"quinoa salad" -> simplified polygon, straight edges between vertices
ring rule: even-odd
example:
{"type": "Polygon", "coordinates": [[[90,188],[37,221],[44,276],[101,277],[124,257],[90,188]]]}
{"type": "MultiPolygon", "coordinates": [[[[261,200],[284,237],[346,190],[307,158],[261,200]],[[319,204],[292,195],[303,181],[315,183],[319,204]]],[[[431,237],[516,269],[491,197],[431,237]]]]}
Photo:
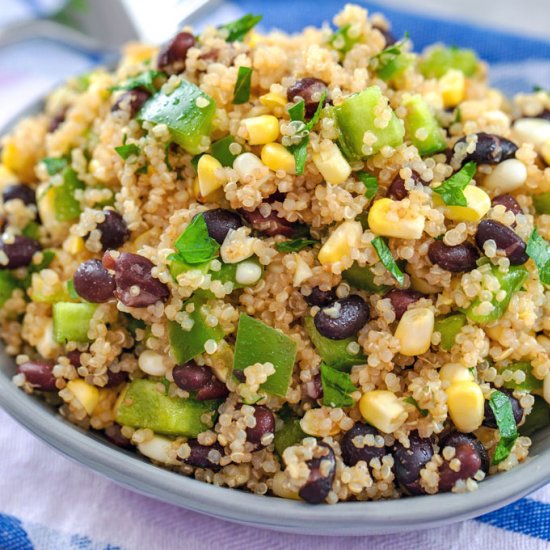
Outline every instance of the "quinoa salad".
{"type": "Polygon", "coordinates": [[[510,469],[527,459],[533,433],[550,424],[550,110],[550,95],[541,89],[509,99],[487,84],[487,66],[470,50],[437,44],[417,54],[409,37],[394,38],[385,18],[349,4],[329,24],[294,35],[257,32],[260,16],[253,15],[195,34],[187,27],[161,47],[129,43],[115,71],[98,69],[69,81],[48,96],[42,114],[21,121],[1,142],[0,336],[18,366],[12,381],[24,391],[39,395],[62,416],[85,429],[103,432],[113,444],[133,450],[160,466],[208,483],[312,503],[390,499],[413,495],[472,491],[487,477],[510,469]]]}

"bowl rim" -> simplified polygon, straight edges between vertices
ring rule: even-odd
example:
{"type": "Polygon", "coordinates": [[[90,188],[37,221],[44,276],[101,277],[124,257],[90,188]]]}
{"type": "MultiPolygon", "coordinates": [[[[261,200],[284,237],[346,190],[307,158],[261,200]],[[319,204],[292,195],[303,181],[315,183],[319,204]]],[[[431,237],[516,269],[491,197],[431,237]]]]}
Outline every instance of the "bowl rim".
{"type": "MultiPolygon", "coordinates": [[[[246,525],[294,533],[332,535],[336,536],[392,533],[428,528],[469,519],[494,510],[516,500],[537,489],[550,480],[550,430],[544,434],[544,451],[532,455],[523,463],[510,470],[487,478],[474,493],[457,494],[447,493],[401,499],[361,502],[340,502],[333,506],[328,505],[314,506],[302,502],[273,497],[260,496],[244,491],[215,486],[156,466],[135,454],[120,449],[100,438],[75,426],[47,407],[43,401],[27,395],[13,384],[6,368],[7,363],[13,368],[14,362],[0,345],[0,405],[17,421],[39,438],[77,463],[82,464],[123,486],[153,498],[198,512],[246,525]]],[[[43,107],[43,99],[38,99],[23,110],[0,130],[0,135],[6,134],[20,118],[37,113],[43,107]]]]}

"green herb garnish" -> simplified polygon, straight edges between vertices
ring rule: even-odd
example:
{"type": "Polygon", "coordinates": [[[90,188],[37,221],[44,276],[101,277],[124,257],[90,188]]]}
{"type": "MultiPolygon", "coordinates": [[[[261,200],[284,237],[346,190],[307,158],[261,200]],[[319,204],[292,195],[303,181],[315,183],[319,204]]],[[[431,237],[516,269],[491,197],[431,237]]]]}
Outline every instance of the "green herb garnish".
{"type": "Polygon", "coordinates": [[[354,405],[354,401],[350,394],[358,390],[351,381],[350,375],[344,372],[337,370],[323,363],[321,365],[321,378],[323,390],[323,405],[333,407],[350,407],[354,405]]]}
{"type": "Polygon", "coordinates": [[[349,31],[351,27],[351,24],[347,24],[340,28],[335,31],[331,37],[329,41],[330,46],[341,53],[345,54],[350,51],[353,47],[359,40],[360,37],[355,38],[349,37],[349,31]]]}
{"type": "Polygon", "coordinates": [[[405,276],[393,258],[392,254],[385,241],[382,237],[377,237],[371,241],[371,242],[377,253],[381,262],[397,281],[400,286],[404,285],[405,276]]]}
{"type": "Polygon", "coordinates": [[[370,200],[377,194],[379,186],[378,181],[376,176],[365,171],[361,171],[356,173],[357,176],[360,180],[365,186],[366,190],[364,195],[370,200]]]}
{"type": "Polygon", "coordinates": [[[198,264],[206,262],[216,257],[220,246],[208,233],[208,229],[203,214],[201,213],[195,217],[184,231],[178,238],[175,243],[177,254],[183,261],[189,264],[198,264]]]}
{"type": "Polygon", "coordinates": [[[493,457],[493,464],[495,465],[500,463],[509,455],[518,436],[517,426],[514,417],[511,403],[509,397],[500,391],[494,391],[490,396],[489,404],[494,414],[495,418],[500,434],[500,438],[493,457]]]}
{"type": "Polygon", "coordinates": [[[413,59],[412,55],[407,53],[404,48],[408,40],[408,33],[406,33],[405,38],[386,48],[372,58],[377,60],[376,72],[378,77],[385,81],[389,80],[393,77],[400,73],[410,65],[413,59]]]}
{"type": "Polygon", "coordinates": [[[537,228],[535,227],[530,236],[527,244],[526,253],[535,263],[539,274],[539,279],[543,284],[550,285],[550,245],[538,232],[537,228]]]}
{"type": "Polygon", "coordinates": [[[438,187],[433,189],[434,192],[438,194],[446,205],[451,206],[467,206],[467,201],[463,191],[474,177],[477,167],[476,163],[472,162],[468,162],[461,169],[446,180],[438,187]]]}
{"type": "Polygon", "coordinates": [[[421,416],[426,417],[429,413],[430,412],[426,409],[421,408],[417,400],[411,396],[410,396],[403,398],[403,401],[414,406],[419,412],[421,416]]]}
{"type": "Polygon", "coordinates": [[[59,173],[65,169],[68,165],[68,159],[65,157],[53,158],[55,157],[44,158],[41,162],[45,165],[48,175],[53,176],[59,173]]]}
{"type": "Polygon", "coordinates": [[[117,153],[123,160],[127,160],[131,155],[138,156],[141,152],[140,147],[133,143],[131,144],[125,144],[114,148],[117,153]]]}
{"type": "Polygon", "coordinates": [[[303,99],[288,109],[291,120],[297,124],[297,130],[294,136],[301,136],[301,140],[296,144],[292,145],[286,148],[294,155],[296,167],[296,174],[299,175],[303,174],[304,169],[307,156],[307,146],[309,142],[309,134],[319,119],[326,97],[326,90],[322,95],[316,110],[309,122],[305,124],[305,103],[303,99]]]}
{"type": "Polygon", "coordinates": [[[289,240],[274,244],[277,251],[286,253],[291,252],[296,252],[302,250],[308,246],[316,244],[318,241],[312,239],[304,238],[298,238],[289,240]]]}
{"type": "Polygon", "coordinates": [[[249,31],[253,29],[262,19],[262,15],[254,15],[249,13],[235,21],[219,26],[218,30],[224,31],[227,35],[225,39],[227,42],[242,41],[249,31]]]}
{"type": "Polygon", "coordinates": [[[74,285],[74,281],[75,280],[71,279],[66,282],[67,292],[70,298],[74,300],[80,300],[80,297],[76,291],[74,285]]]}
{"type": "Polygon", "coordinates": [[[251,79],[253,70],[250,67],[240,66],[238,70],[238,74],[237,79],[234,90],[234,95],[232,103],[237,105],[246,103],[249,99],[250,95],[251,83],[251,79]]]}
{"type": "Polygon", "coordinates": [[[130,90],[138,88],[142,88],[154,95],[158,91],[154,84],[155,79],[161,76],[165,76],[164,72],[153,70],[149,70],[128,79],[124,83],[116,85],[110,88],[111,91],[124,90],[130,90]]]}

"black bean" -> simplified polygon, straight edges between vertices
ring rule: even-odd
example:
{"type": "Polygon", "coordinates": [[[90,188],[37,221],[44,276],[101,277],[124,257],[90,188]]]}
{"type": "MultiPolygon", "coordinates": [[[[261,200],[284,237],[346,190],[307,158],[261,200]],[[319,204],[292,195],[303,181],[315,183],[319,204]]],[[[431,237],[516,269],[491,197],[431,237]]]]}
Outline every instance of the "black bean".
{"type": "Polygon", "coordinates": [[[102,211],[105,217],[104,221],[97,225],[97,229],[101,231],[100,241],[102,245],[103,250],[116,249],[123,245],[128,239],[130,235],[127,225],[120,213],[114,210],[108,209],[102,211]]]}
{"type": "Polygon", "coordinates": [[[101,261],[97,259],[91,259],[80,264],[75,273],[73,278],[74,288],[77,294],[85,300],[94,303],[101,303],[106,302],[114,297],[115,285],[115,277],[103,266],[101,261]]]}
{"type": "Polygon", "coordinates": [[[104,387],[108,388],[112,388],[117,387],[128,380],[128,373],[121,370],[116,373],[110,370],[107,371],[108,379],[106,384],[104,387]]]}
{"type": "Polygon", "coordinates": [[[195,391],[199,390],[208,384],[212,378],[212,373],[211,369],[203,365],[198,365],[193,361],[174,367],[172,375],[175,383],[178,387],[186,391],[195,391]]]}
{"type": "Polygon", "coordinates": [[[480,469],[487,474],[489,469],[489,458],[486,450],[482,443],[473,435],[468,433],[453,432],[441,440],[439,445],[442,451],[446,447],[453,447],[455,450],[455,456],[460,462],[460,466],[458,471],[453,470],[450,466],[450,461],[445,460],[439,469],[439,491],[444,492],[451,491],[457,481],[472,478],[480,469]]]}
{"type": "Polygon", "coordinates": [[[229,210],[218,208],[202,213],[207,226],[209,236],[215,240],[221,245],[230,230],[235,230],[243,226],[242,220],[238,214],[229,210]]]}
{"type": "Polygon", "coordinates": [[[328,338],[337,340],[344,339],[357,334],[362,327],[367,323],[370,317],[369,305],[358,295],[352,295],[336,301],[322,309],[314,316],[314,323],[319,333],[328,338]]]}
{"type": "Polygon", "coordinates": [[[42,359],[36,359],[38,360],[28,361],[17,366],[16,372],[25,375],[25,379],[30,385],[39,390],[44,391],[56,391],[55,378],[53,375],[53,369],[55,365],[54,361],[42,359]]]}
{"type": "Polygon", "coordinates": [[[134,118],[144,104],[151,96],[149,92],[141,88],[136,88],[123,93],[114,104],[111,109],[112,112],[116,112],[123,109],[129,111],[130,118],[134,118]]]}
{"type": "Polygon", "coordinates": [[[193,35],[187,32],[180,32],[169,42],[162,47],[158,55],[157,62],[157,66],[159,70],[172,74],[182,73],[185,68],[185,64],[188,52],[188,50],[195,45],[195,39],[193,35]]]}
{"type": "Polygon", "coordinates": [[[271,410],[264,406],[260,405],[254,407],[254,416],[257,424],[253,427],[248,427],[246,431],[247,441],[256,445],[261,445],[262,438],[267,434],[275,432],[275,418],[271,410]]]}
{"type": "Polygon", "coordinates": [[[15,269],[21,267],[25,267],[30,264],[35,253],[41,250],[41,246],[36,240],[20,235],[14,237],[13,242],[7,243],[4,240],[0,241],[0,250],[4,252],[8,259],[8,263],[0,265],[0,269],[15,269]]]}
{"type": "MultiPolygon", "coordinates": [[[[125,305],[129,307],[146,307],[160,301],[165,301],[169,295],[169,289],[164,283],[153,277],[151,272],[154,266],[150,260],[140,255],[124,252],[115,259],[115,282],[116,286],[115,293],[116,298],[125,305]]],[[[105,265],[105,254],[104,256],[103,265],[105,265]]]]}
{"type": "Polygon", "coordinates": [[[320,307],[328,305],[337,299],[335,290],[331,288],[330,290],[323,291],[318,287],[314,287],[311,292],[308,296],[304,296],[306,303],[311,306],[318,306],[320,307]]]}
{"type": "Polygon", "coordinates": [[[73,350],[68,352],[64,355],[69,359],[69,361],[73,366],[77,368],[81,366],[81,352],[77,350],[73,350]]]}
{"type": "Polygon", "coordinates": [[[485,242],[492,239],[496,244],[497,249],[503,251],[506,256],[510,261],[510,265],[521,265],[527,262],[528,258],[526,251],[526,243],[510,228],[494,220],[486,219],[480,222],[478,226],[475,238],[477,246],[482,250],[485,242]]]}
{"type": "Polygon", "coordinates": [[[421,438],[416,430],[409,434],[409,447],[407,448],[397,441],[394,446],[392,452],[394,459],[394,471],[397,481],[409,494],[416,495],[426,493],[420,484],[420,472],[431,459],[434,453],[432,443],[429,438],[421,438]]]}
{"type": "MultiPolygon", "coordinates": [[[[514,157],[518,148],[516,144],[509,140],[496,135],[482,132],[476,134],[477,138],[476,148],[473,153],[468,153],[463,160],[463,164],[472,161],[478,164],[497,164],[506,160],[514,157]]],[[[457,141],[453,149],[455,152],[458,145],[467,143],[467,138],[463,137],[457,141]]]]}
{"type": "MultiPolygon", "coordinates": [[[[503,205],[507,211],[511,211],[515,215],[524,214],[519,204],[516,199],[512,196],[508,194],[503,194],[496,197],[492,199],[492,206],[503,205]]],[[[515,227],[515,221],[514,224],[515,227]]]]}
{"type": "Polygon", "coordinates": [[[467,242],[452,246],[445,245],[443,241],[437,240],[430,244],[428,252],[428,256],[431,262],[437,265],[443,269],[455,273],[472,271],[477,266],[476,262],[479,257],[479,253],[473,244],[467,242]]]}
{"type": "Polygon", "coordinates": [[[307,382],[302,385],[302,389],[305,396],[310,398],[314,400],[320,399],[323,395],[323,390],[321,376],[320,374],[316,374],[311,380],[307,382]]]}
{"type": "Polygon", "coordinates": [[[326,83],[319,79],[314,77],[307,77],[296,81],[293,85],[288,88],[287,93],[287,98],[290,102],[295,101],[296,98],[302,98],[305,103],[305,113],[308,118],[313,116],[319,104],[319,101],[322,93],[328,90],[326,83]]]}
{"type": "MultiPolygon", "coordinates": [[[[518,399],[513,396],[511,391],[504,388],[500,388],[499,391],[505,394],[509,398],[512,409],[515,422],[519,424],[523,418],[523,409],[518,399]]],[[[486,399],[484,407],[484,418],[483,425],[490,428],[496,429],[498,426],[492,409],[490,405],[490,401],[486,399]]]]}
{"type": "Polygon", "coordinates": [[[105,433],[107,439],[115,445],[122,448],[126,448],[131,446],[131,441],[122,434],[122,428],[119,424],[114,424],[106,428],[105,433]]]}
{"type": "Polygon", "coordinates": [[[373,25],[373,28],[377,29],[383,36],[385,40],[385,46],[386,48],[390,46],[396,44],[397,40],[390,30],[384,28],[377,25],[373,25]]]}
{"type": "Polygon", "coordinates": [[[212,376],[211,380],[203,387],[197,391],[195,398],[200,401],[206,400],[219,399],[226,397],[229,393],[228,387],[224,383],[214,376],[212,376]]]}
{"type": "Polygon", "coordinates": [[[190,448],[190,455],[183,460],[185,463],[198,468],[210,469],[215,471],[220,469],[219,461],[224,455],[224,451],[220,444],[216,442],[212,445],[209,446],[200,444],[197,439],[191,439],[186,442],[190,448]]]}
{"type": "Polygon", "coordinates": [[[348,431],[344,435],[340,443],[341,447],[343,461],[348,466],[354,466],[360,461],[364,461],[369,465],[370,461],[375,458],[381,459],[386,453],[386,448],[383,442],[382,446],[370,445],[363,439],[367,436],[381,436],[380,432],[375,428],[367,424],[358,422],[348,431]]]}
{"type": "MultiPolygon", "coordinates": [[[[405,187],[405,182],[401,176],[397,173],[389,187],[388,187],[386,195],[390,198],[394,200],[402,200],[408,196],[409,192],[405,187]]],[[[418,173],[413,171],[411,176],[416,184],[423,184],[423,183],[418,173]]]]}
{"type": "Polygon", "coordinates": [[[320,442],[314,450],[314,458],[306,462],[310,470],[308,479],[299,491],[299,496],[308,503],[317,504],[324,501],[331,489],[335,474],[336,466],[336,462],[334,453],[332,449],[327,443],[320,442]]]}
{"type": "Polygon", "coordinates": [[[2,195],[3,202],[5,203],[11,200],[19,199],[26,205],[36,204],[36,199],[35,192],[30,186],[22,184],[14,184],[8,186],[3,190],[2,195]]]}
{"type": "Polygon", "coordinates": [[[56,131],[59,127],[65,120],[67,108],[63,108],[62,110],[52,117],[49,123],[47,130],[48,133],[52,133],[56,131]]]}
{"type": "Polygon", "coordinates": [[[295,225],[283,218],[278,216],[275,210],[272,209],[270,213],[264,217],[259,208],[251,212],[243,209],[238,210],[249,225],[255,230],[269,236],[281,235],[291,237],[295,231],[295,225]]]}
{"type": "Polygon", "coordinates": [[[403,315],[407,310],[409,306],[423,297],[422,293],[409,289],[391,289],[385,296],[385,298],[389,298],[395,313],[396,320],[400,320],[403,315]]]}

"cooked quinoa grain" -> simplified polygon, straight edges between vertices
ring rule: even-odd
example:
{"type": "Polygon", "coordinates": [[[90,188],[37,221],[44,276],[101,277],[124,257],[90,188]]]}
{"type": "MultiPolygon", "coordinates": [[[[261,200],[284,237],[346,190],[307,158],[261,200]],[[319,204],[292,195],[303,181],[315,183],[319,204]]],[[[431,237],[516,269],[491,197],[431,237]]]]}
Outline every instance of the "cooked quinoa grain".
{"type": "Polygon", "coordinates": [[[512,102],[486,84],[487,67],[471,51],[437,45],[418,55],[407,39],[395,43],[380,16],[369,18],[365,9],[348,4],[333,20],[338,30],[307,28],[301,35],[240,33],[247,19],[195,35],[187,27],[163,47],[129,44],[116,71],[96,70],[59,88],[46,100],[43,114],[23,121],[2,140],[0,175],[0,335],[18,367],[13,382],[27,393],[39,393],[58,405],[60,414],[81,427],[102,431],[113,444],[133,448],[160,466],[204,482],[313,503],[374,500],[448,491],[472,491],[489,476],[524,462],[550,396],[550,144],[544,136],[550,103],[546,92],[519,95],[512,102]]]}

